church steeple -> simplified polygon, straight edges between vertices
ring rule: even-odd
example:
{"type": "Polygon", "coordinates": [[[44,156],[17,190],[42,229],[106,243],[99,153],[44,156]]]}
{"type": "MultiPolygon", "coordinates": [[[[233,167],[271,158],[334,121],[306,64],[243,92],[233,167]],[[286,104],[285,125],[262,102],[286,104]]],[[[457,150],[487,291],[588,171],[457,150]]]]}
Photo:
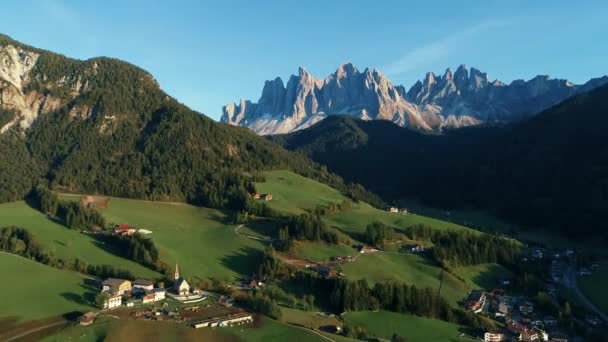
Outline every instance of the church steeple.
{"type": "Polygon", "coordinates": [[[174,274],[174,280],[176,280],[177,281],[180,277],[179,271],[179,267],[177,263],[176,264],[174,274]]]}

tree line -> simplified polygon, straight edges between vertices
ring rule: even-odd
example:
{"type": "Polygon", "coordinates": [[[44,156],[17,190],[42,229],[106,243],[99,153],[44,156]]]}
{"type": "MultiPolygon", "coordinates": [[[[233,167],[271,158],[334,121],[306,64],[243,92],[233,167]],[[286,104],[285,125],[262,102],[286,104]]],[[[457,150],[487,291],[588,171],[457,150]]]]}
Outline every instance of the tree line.
{"type": "Polygon", "coordinates": [[[335,231],[331,231],[318,214],[305,213],[298,216],[293,216],[289,218],[285,227],[278,230],[278,239],[275,245],[276,248],[283,251],[289,250],[293,244],[294,240],[324,241],[328,243],[336,244],[340,241],[338,235],[335,231]]]}
{"type": "Polygon", "coordinates": [[[365,240],[369,245],[381,247],[385,241],[389,241],[394,239],[395,233],[393,228],[381,222],[373,222],[366,227],[365,236],[365,240]]]}
{"type": "Polygon", "coordinates": [[[124,257],[134,261],[154,270],[158,271],[162,273],[166,273],[171,270],[168,265],[160,259],[160,254],[158,249],[152,239],[146,237],[137,233],[131,236],[121,236],[106,234],[100,235],[96,235],[97,239],[112,247],[114,251],[124,257]]]}
{"type": "Polygon", "coordinates": [[[258,273],[261,277],[267,277],[268,281],[276,281],[283,282],[289,286],[299,287],[315,296],[317,301],[329,304],[333,312],[340,313],[347,311],[376,310],[384,310],[402,313],[406,313],[453,322],[475,328],[481,328],[484,323],[473,313],[454,308],[441,296],[438,290],[430,288],[419,288],[413,285],[395,281],[380,282],[371,286],[365,279],[355,280],[349,280],[345,278],[327,278],[321,277],[312,269],[299,270],[282,262],[272,248],[268,248],[262,257],[258,273]]]}
{"type": "Polygon", "coordinates": [[[64,259],[56,257],[52,252],[42,247],[31,233],[25,229],[20,227],[11,226],[0,229],[0,249],[10,253],[24,257],[55,268],[70,270],[95,276],[103,278],[112,277],[130,279],[135,279],[135,277],[130,271],[117,268],[111,265],[93,265],[79,258],[73,258],[64,259]]]}
{"type": "Polygon", "coordinates": [[[77,202],[59,200],[58,196],[47,188],[39,184],[34,190],[31,198],[42,212],[52,217],[57,217],[68,227],[74,229],[85,229],[104,228],[105,224],[105,220],[101,214],[96,210],[92,208],[88,208],[77,202]]]}
{"type": "Polygon", "coordinates": [[[435,260],[443,267],[447,269],[454,267],[461,266],[474,265],[484,263],[497,263],[509,267],[515,264],[519,259],[521,251],[521,247],[516,241],[492,234],[449,230],[438,230],[423,224],[419,224],[413,226],[407,227],[403,232],[407,237],[413,240],[418,240],[429,241],[433,243],[432,254],[435,260]]]}

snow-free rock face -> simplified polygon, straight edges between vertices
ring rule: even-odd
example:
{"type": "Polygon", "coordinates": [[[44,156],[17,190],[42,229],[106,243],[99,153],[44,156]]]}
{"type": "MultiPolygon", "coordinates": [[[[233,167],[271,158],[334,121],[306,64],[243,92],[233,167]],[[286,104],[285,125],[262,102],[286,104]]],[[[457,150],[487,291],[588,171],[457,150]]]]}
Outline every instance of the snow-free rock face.
{"type": "MultiPolygon", "coordinates": [[[[10,44],[0,46],[0,122],[4,123],[0,127],[0,134],[4,133],[13,127],[18,127],[24,130],[30,127],[39,115],[58,110],[66,101],[37,89],[28,89],[27,85],[31,82],[30,76],[40,57],[39,53],[10,44]]],[[[82,91],[87,85],[81,83],[79,78],[73,82],[64,77],[56,86],[56,88],[66,86],[73,92],[82,91]]],[[[81,113],[90,113],[90,108],[81,107],[77,110],[75,106],[71,111],[76,115],[84,115],[81,113]]]]}
{"type": "Polygon", "coordinates": [[[547,76],[538,76],[528,81],[518,80],[507,85],[499,81],[490,81],[486,73],[461,65],[453,72],[448,68],[442,76],[428,72],[423,81],[418,81],[408,90],[402,86],[394,86],[380,71],[367,69],[361,72],[350,63],[345,63],[322,81],[300,68],[297,76],[291,76],[286,86],[280,78],[266,82],[258,103],[243,100],[238,104],[229,104],[223,107],[222,122],[247,127],[260,134],[281,134],[308,127],[329,115],[346,114],[368,120],[376,119],[389,120],[401,126],[406,126],[425,131],[436,131],[480,124],[486,122],[511,122],[539,112],[581,91],[587,91],[608,82],[606,77],[592,80],[580,87],[565,80],[552,79],[547,76]]]}

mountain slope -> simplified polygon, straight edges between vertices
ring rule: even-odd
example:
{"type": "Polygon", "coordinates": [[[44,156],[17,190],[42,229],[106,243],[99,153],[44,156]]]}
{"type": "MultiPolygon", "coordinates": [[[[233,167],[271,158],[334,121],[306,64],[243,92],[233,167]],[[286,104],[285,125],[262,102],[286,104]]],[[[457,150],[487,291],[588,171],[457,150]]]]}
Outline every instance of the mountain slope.
{"type": "Polygon", "coordinates": [[[380,71],[367,69],[361,72],[349,62],[340,66],[337,71],[323,80],[315,78],[300,67],[298,76],[291,76],[285,88],[280,78],[266,82],[258,104],[242,99],[239,104],[224,105],[221,121],[250,128],[259,134],[281,134],[309,127],[330,115],[345,114],[366,120],[377,119],[391,121],[400,126],[407,126],[422,131],[432,131],[476,125],[486,122],[513,122],[537,113],[577,93],[587,91],[607,82],[608,77],[594,79],[579,87],[565,80],[553,79],[547,76],[538,76],[528,81],[517,80],[508,85],[498,81],[489,81],[487,75],[474,68],[468,69],[462,64],[454,73],[448,68],[442,77],[429,72],[423,82],[417,81],[407,92],[404,86],[394,86],[380,71]]]}
{"type": "Polygon", "coordinates": [[[54,188],[67,191],[108,194],[113,196],[185,201],[215,207],[242,208],[253,186],[251,178],[243,174],[256,174],[260,170],[272,168],[287,168],[330,184],[353,195],[366,193],[361,187],[344,185],[339,177],[329,174],[306,158],[289,152],[247,130],[217,123],[179,103],[162,91],[157,83],[149,73],[128,63],[108,58],[96,58],[80,61],[24,45],[4,36],[0,36],[0,122],[4,122],[0,136],[0,171],[0,201],[20,198],[39,180],[48,181],[54,188]]]}
{"type": "Polygon", "coordinates": [[[332,117],[309,129],[270,138],[290,149],[302,152],[349,180],[359,182],[374,191],[393,198],[418,197],[430,204],[448,207],[470,207],[494,210],[505,217],[536,226],[557,228],[578,235],[587,231],[599,231],[608,236],[608,215],[604,209],[608,204],[608,142],[605,138],[608,122],[607,85],[587,93],[578,95],[530,119],[505,127],[479,126],[452,131],[442,135],[425,135],[385,122],[356,120],[349,117],[332,117]]]}

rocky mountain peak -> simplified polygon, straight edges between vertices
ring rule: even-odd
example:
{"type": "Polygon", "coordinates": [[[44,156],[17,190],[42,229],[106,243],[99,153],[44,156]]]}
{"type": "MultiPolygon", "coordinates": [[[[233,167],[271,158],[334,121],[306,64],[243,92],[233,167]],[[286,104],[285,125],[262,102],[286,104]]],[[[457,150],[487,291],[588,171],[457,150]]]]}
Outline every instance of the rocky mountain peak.
{"type": "Polygon", "coordinates": [[[429,88],[433,86],[436,82],[435,78],[435,74],[432,72],[428,72],[425,77],[424,82],[423,80],[423,85],[425,88],[429,88]]]}
{"type": "Polygon", "coordinates": [[[473,67],[469,70],[464,64],[457,67],[454,73],[448,67],[441,77],[429,71],[423,80],[418,80],[407,90],[402,86],[395,86],[377,69],[366,68],[361,72],[351,63],[344,63],[322,81],[300,68],[297,76],[292,76],[284,89],[281,81],[266,82],[259,102],[224,107],[222,121],[247,126],[262,134],[277,134],[305,128],[329,115],[348,114],[359,118],[388,120],[402,126],[409,126],[417,129],[440,131],[445,128],[454,128],[478,124],[490,121],[509,122],[542,110],[574,94],[581,89],[588,90],[608,82],[608,79],[596,79],[583,86],[576,86],[564,80],[556,80],[542,75],[527,81],[514,81],[509,86],[497,80],[489,82],[487,73],[473,67]],[[249,109],[243,110],[243,105],[249,109]]]}
{"type": "Polygon", "coordinates": [[[443,79],[446,81],[451,81],[453,80],[453,76],[452,72],[450,68],[447,68],[443,76],[443,79]]]}

